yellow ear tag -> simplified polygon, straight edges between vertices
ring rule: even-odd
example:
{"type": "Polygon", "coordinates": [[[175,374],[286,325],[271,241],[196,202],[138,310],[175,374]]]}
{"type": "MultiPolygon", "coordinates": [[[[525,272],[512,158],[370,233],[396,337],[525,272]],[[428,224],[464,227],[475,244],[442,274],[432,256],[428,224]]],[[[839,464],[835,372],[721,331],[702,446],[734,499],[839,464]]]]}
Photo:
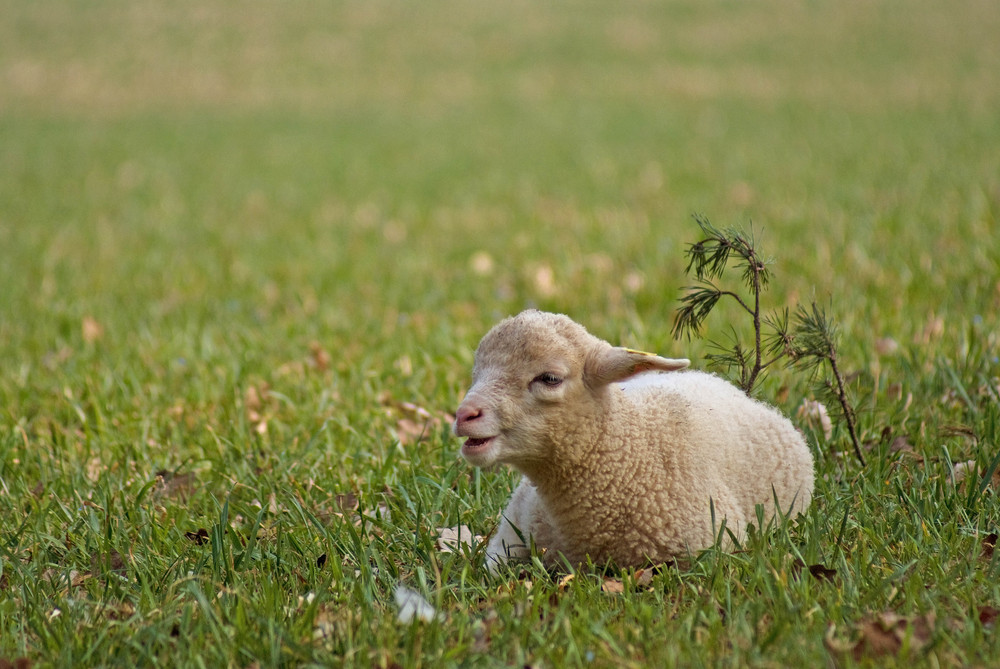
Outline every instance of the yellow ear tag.
{"type": "Polygon", "coordinates": [[[626,348],[625,350],[627,353],[640,355],[654,357],[656,356],[656,354],[643,351],[626,348]]]}

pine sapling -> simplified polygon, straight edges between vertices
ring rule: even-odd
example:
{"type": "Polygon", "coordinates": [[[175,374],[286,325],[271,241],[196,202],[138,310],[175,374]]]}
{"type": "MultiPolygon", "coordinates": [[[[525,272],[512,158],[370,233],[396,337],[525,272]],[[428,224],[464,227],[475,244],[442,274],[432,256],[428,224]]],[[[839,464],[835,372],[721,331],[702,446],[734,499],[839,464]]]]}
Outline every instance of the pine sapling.
{"type": "Polygon", "coordinates": [[[832,382],[824,378],[820,386],[824,393],[834,398],[840,416],[844,419],[856,455],[861,465],[865,465],[858,438],[855,417],[838,363],[835,326],[814,301],[809,310],[799,306],[796,310],[790,327],[788,309],[780,313],[765,315],[761,313],[761,293],[767,288],[770,278],[768,266],[772,261],[764,258],[758,249],[752,231],[748,234],[734,229],[718,230],[704,217],[695,215],[695,220],[705,237],[687,249],[688,263],[684,273],[694,276],[697,284],[688,288],[676,313],[672,331],[675,338],[699,336],[703,322],[722,298],[731,299],[752,318],[754,337],[753,346],[747,350],[733,327],[729,346],[713,343],[718,352],[707,355],[712,364],[738,370],[738,384],[749,397],[770,366],[783,359],[790,365],[817,373],[826,363],[833,378],[832,382]],[[716,284],[722,277],[732,257],[749,297],[720,287],[716,284]]]}

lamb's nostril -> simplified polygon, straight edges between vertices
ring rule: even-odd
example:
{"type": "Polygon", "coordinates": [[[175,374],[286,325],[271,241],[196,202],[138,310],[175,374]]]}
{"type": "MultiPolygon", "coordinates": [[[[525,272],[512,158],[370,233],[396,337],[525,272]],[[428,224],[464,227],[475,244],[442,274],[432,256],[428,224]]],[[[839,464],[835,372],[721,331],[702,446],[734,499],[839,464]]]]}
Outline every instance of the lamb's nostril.
{"type": "Polygon", "coordinates": [[[481,409],[474,407],[460,407],[457,413],[456,418],[457,423],[461,424],[473,421],[481,417],[482,413],[481,409]]]}

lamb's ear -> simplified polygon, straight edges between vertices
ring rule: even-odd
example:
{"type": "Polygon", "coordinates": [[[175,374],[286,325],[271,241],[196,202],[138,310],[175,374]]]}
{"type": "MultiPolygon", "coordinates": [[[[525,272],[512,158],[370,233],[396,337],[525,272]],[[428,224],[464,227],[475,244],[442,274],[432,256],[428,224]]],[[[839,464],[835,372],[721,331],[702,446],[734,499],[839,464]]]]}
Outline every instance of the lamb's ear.
{"type": "Polygon", "coordinates": [[[686,368],[690,363],[688,359],[668,359],[650,353],[624,348],[610,346],[601,348],[593,353],[587,360],[584,371],[584,382],[592,388],[624,380],[639,373],[651,370],[674,371],[686,368]]]}

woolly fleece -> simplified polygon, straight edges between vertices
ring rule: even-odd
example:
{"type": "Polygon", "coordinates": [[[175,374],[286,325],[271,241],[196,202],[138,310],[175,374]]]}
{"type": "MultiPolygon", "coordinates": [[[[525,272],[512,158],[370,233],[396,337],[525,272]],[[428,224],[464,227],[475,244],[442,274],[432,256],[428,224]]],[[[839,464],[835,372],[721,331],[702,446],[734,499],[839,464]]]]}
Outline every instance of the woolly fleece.
{"type": "Polygon", "coordinates": [[[485,335],[476,351],[472,386],[456,412],[455,435],[467,438],[461,452],[473,465],[509,464],[523,475],[486,550],[491,571],[509,559],[529,557],[532,542],[548,564],[610,561],[622,567],[663,561],[713,545],[722,520],[737,538],[742,537],[749,522],[756,522],[755,505],[763,505],[766,522],[774,516],[776,499],[784,513],[805,511],[813,492],[813,458],[802,437],[789,420],[772,407],[750,398],[722,378],[696,371],[677,372],[689,363],[616,347],[592,335],[568,317],[531,310],[501,322],[485,335]]]}

